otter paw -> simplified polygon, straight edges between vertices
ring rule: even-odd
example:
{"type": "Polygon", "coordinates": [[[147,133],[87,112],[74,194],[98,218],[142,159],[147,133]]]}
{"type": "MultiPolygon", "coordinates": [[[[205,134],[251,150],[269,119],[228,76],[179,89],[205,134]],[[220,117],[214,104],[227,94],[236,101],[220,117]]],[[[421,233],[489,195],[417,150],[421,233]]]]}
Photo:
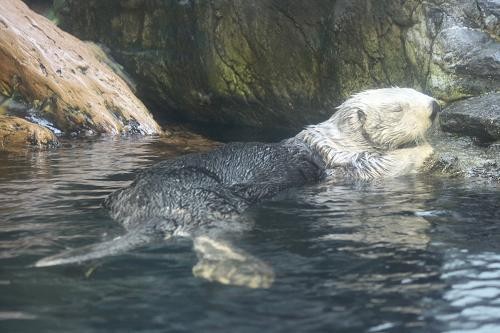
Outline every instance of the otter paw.
{"type": "Polygon", "coordinates": [[[194,276],[208,280],[218,282],[223,284],[241,286],[252,288],[269,288],[272,284],[274,280],[274,271],[270,266],[260,260],[240,249],[234,248],[229,243],[218,241],[205,236],[194,239],[194,247],[200,260],[193,268],[193,272],[194,276]]]}

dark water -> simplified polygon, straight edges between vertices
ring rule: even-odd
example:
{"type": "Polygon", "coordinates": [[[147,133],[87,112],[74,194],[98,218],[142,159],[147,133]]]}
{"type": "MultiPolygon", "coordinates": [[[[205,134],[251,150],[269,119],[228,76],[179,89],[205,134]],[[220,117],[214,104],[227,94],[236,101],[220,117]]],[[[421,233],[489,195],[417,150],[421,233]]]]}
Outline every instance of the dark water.
{"type": "Polygon", "coordinates": [[[274,266],[277,278],[270,290],[253,290],[210,283],[194,278],[190,271],[196,260],[189,240],[171,240],[162,245],[152,245],[96,263],[81,266],[34,268],[29,266],[44,256],[113,237],[122,231],[100,207],[100,202],[110,192],[128,183],[137,169],[151,164],[154,160],[182,153],[185,149],[152,139],[132,140],[72,141],[57,151],[18,154],[0,153],[0,332],[214,332],[454,332],[499,333],[500,329],[500,194],[498,187],[464,181],[426,177],[400,179],[374,184],[324,184],[291,191],[248,212],[256,222],[255,229],[240,238],[239,246],[274,266]]]}

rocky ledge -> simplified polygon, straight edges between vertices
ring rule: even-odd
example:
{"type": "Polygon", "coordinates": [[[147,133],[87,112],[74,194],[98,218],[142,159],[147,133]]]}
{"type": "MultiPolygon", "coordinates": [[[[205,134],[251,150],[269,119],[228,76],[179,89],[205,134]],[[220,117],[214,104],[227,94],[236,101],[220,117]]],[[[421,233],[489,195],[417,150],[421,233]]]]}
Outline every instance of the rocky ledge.
{"type": "Polygon", "coordinates": [[[351,94],[368,88],[395,86],[413,87],[448,103],[458,100],[495,91],[500,85],[500,6],[497,0],[352,0],[282,1],[278,0],[160,1],[134,0],[98,1],[60,0],[58,9],[62,27],[83,39],[103,43],[109,47],[113,55],[137,81],[138,93],[158,114],[175,116],[191,121],[213,124],[241,125],[275,129],[281,126],[296,131],[307,123],[314,123],[329,117],[337,105],[351,94]]]}
{"type": "Polygon", "coordinates": [[[497,92],[467,99],[450,104],[444,111],[440,118],[440,123],[443,130],[449,132],[474,137],[483,142],[490,142],[500,140],[500,93],[497,92]]]}
{"type": "Polygon", "coordinates": [[[462,137],[445,133],[441,133],[431,139],[435,151],[434,158],[430,160],[427,166],[427,171],[433,174],[441,174],[446,176],[470,178],[491,182],[500,183],[500,143],[491,143],[487,145],[478,145],[476,140],[470,137],[462,137]]]}
{"type": "Polygon", "coordinates": [[[440,117],[441,128],[448,133],[441,133],[431,138],[432,143],[435,148],[437,162],[433,165],[432,170],[441,173],[467,177],[480,178],[500,182],[500,93],[496,92],[454,102],[444,109],[440,117]]]}
{"type": "Polygon", "coordinates": [[[16,102],[22,101],[26,107],[22,116],[25,120],[8,117],[0,117],[0,124],[6,134],[13,128],[23,128],[15,136],[9,135],[3,136],[5,145],[11,142],[25,142],[39,144],[55,142],[51,129],[67,134],[128,134],[132,133],[147,134],[159,134],[161,129],[144,105],[134,94],[124,79],[117,74],[110,65],[112,62],[96,44],[83,42],[56,27],[51,21],[33,12],[20,0],[3,0],[0,14],[0,89],[3,114],[14,115],[13,109],[5,106],[5,95],[16,102]],[[26,120],[39,119],[39,123],[50,124],[45,131],[26,120]]]}

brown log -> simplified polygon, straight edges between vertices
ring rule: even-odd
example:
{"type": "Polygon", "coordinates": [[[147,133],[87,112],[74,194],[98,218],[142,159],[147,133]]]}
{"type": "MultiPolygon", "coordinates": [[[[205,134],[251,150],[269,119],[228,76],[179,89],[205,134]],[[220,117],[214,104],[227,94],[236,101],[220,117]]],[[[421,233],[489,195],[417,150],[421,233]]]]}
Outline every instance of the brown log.
{"type": "Polygon", "coordinates": [[[84,42],[61,30],[49,20],[33,12],[21,0],[0,0],[0,87],[4,94],[16,93],[33,105],[42,105],[39,110],[39,116],[49,120],[65,133],[77,133],[84,132],[114,134],[138,133],[143,134],[160,134],[161,129],[144,105],[133,93],[127,83],[108,66],[109,60],[97,45],[84,42]]]}
{"type": "Polygon", "coordinates": [[[28,146],[40,146],[44,147],[49,146],[54,146],[58,144],[58,140],[54,133],[48,129],[39,125],[32,123],[21,118],[9,116],[0,116],[0,150],[7,150],[13,148],[22,148],[28,146]]]}

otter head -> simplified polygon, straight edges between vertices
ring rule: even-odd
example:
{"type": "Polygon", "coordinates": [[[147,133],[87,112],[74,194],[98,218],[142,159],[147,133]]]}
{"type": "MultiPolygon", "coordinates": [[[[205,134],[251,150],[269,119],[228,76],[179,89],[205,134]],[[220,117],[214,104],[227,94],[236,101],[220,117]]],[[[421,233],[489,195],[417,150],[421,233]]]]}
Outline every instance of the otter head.
{"type": "Polygon", "coordinates": [[[341,131],[350,133],[366,146],[381,150],[391,150],[411,144],[418,144],[425,141],[425,135],[440,110],[439,104],[431,97],[409,88],[384,88],[364,91],[355,95],[339,106],[337,111],[331,119],[337,123],[341,131]]]}

